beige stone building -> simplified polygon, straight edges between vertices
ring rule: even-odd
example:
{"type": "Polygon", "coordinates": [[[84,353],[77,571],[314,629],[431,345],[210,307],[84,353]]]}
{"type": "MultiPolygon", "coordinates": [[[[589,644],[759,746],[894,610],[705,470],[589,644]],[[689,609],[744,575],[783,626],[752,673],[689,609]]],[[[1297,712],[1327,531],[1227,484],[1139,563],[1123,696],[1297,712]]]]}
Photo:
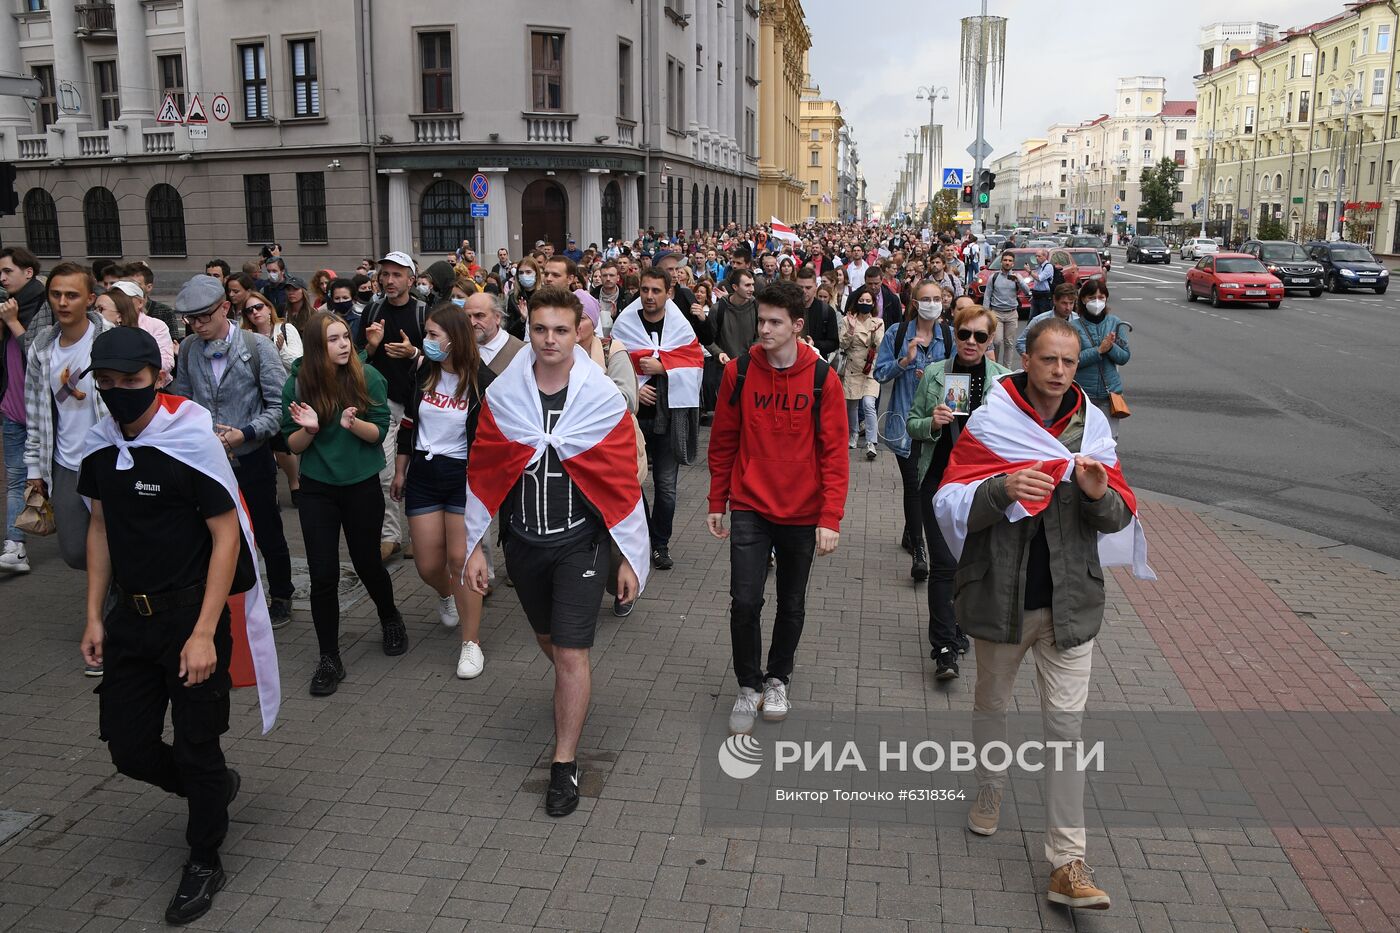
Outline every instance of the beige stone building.
{"type": "Polygon", "coordinates": [[[805,183],[802,218],[824,223],[838,221],[840,217],[842,195],[841,164],[846,126],[839,102],[822,98],[820,89],[809,74],[802,93],[800,126],[804,156],[801,176],[805,183]]]}
{"type": "Polygon", "coordinates": [[[1371,240],[1378,252],[1400,252],[1400,193],[1394,166],[1400,155],[1400,84],[1396,77],[1396,44],[1400,14],[1385,2],[1348,3],[1329,18],[1285,32],[1218,64],[1196,79],[1199,119],[1194,148],[1198,157],[1209,162],[1209,215],[1222,234],[1234,238],[1251,235],[1263,215],[1278,218],[1293,238],[1324,237],[1336,227],[1339,203],[1357,202],[1381,205],[1367,218],[1366,229],[1346,228],[1345,234],[1371,240]]]}
{"type": "MultiPolygon", "coordinates": [[[[0,98],[0,158],[17,164],[20,213],[0,220],[4,243],[26,243],[44,259],[150,256],[163,281],[201,270],[216,255],[238,264],[268,242],[280,241],[294,271],[352,268],[358,259],[396,247],[431,259],[472,238],[487,256],[502,245],[518,256],[538,239],[602,242],[607,236],[635,236],[639,226],[712,228],[757,216],[759,86],[759,10],[736,0],[593,0],[583,5],[545,0],[424,0],[397,4],[359,0],[238,0],[7,1],[13,10],[0,18],[0,72],[36,75],[44,91],[32,109],[19,98],[0,98]],[[479,236],[467,184],[478,171],[490,181],[479,236]],[[189,111],[197,96],[208,125],[161,123],[161,110],[189,111]]],[[[783,32],[806,41],[799,10],[783,32]]]]}
{"type": "Polygon", "coordinates": [[[811,41],[800,0],[760,0],[760,53],[759,72],[762,76],[759,106],[760,137],[758,176],[758,218],[762,223],[773,217],[790,224],[803,219],[804,176],[803,163],[805,148],[801,134],[801,94],[806,78],[806,57],[811,41]]]}

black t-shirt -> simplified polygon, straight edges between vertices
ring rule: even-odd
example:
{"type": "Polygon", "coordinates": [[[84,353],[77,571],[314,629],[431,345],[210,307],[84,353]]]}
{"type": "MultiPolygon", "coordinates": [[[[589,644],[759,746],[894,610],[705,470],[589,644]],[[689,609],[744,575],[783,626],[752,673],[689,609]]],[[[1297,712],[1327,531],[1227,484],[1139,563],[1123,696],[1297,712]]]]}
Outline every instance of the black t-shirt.
{"type": "MultiPolygon", "coordinates": [[[[940,482],[947,466],[953,446],[967,419],[963,417],[955,417],[954,421],[943,429],[935,445],[927,475],[935,485],[940,482]]],[[[969,402],[969,410],[974,411],[980,406],[984,391],[985,364],[980,362],[969,367],[963,365],[956,355],[947,362],[951,373],[967,373],[970,377],[969,402]]]]}
{"type": "MultiPolygon", "coordinates": [[[[524,471],[510,495],[513,507],[511,513],[511,534],[531,544],[553,547],[595,537],[601,528],[601,520],[562,466],[556,450],[547,446],[543,455],[524,471]]],[[[548,432],[552,431],[562,412],[568,394],[566,387],[553,394],[539,393],[544,417],[543,427],[548,432]]]]}
{"type": "Polygon", "coordinates": [[[396,307],[384,301],[375,320],[383,322],[383,338],[376,352],[368,358],[368,362],[375,367],[386,380],[388,399],[405,406],[409,404],[415,392],[414,375],[417,361],[412,357],[398,358],[390,357],[384,348],[387,344],[401,342],[405,335],[412,344],[421,350],[423,335],[418,324],[416,300],[411,297],[409,301],[401,307],[396,307]]]}
{"type": "Polygon", "coordinates": [[[226,489],[214,479],[151,447],[131,447],[132,469],[117,471],[118,448],[108,447],[89,455],[82,463],[77,486],[79,494],[102,502],[114,583],[129,594],[155,594],[202,585],[207,579],[213,541],[205,521],[235,507],[226,489]]]}
{"type": "MultiPolygon", "coordinates": [[[[665,320],[664,316],[659,320],[653,322],[647,319],[644,315],[639,313],[640,320],[645,330],[655,343],[659,343],[662,333],[665,320]]],[[[654,418],[656,414],[656,406],[652,404],[639,403],[637,415],[638,419],[654,418]]],[[[659,379],[666,376],[652,376],[650,384],[654,387],[659,379]]]]}

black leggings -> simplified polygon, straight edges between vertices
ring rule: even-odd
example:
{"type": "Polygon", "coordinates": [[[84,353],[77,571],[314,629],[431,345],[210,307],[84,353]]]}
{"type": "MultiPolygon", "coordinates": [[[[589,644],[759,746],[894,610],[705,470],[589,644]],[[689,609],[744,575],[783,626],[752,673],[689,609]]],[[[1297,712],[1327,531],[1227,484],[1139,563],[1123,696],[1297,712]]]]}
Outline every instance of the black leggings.
{"type": "Polygon", "coordinates": [[[918,442],[913,442],[909,456],[895,455],[902,482],[905,531],[909,537],[911,546],[917,547],[923,544],[923,515],[920,507],[919,492],[918,466],[920,458],[920,446],[918,442]]]}
{"type": "Polygon", "coordinates": [[[930,573],[927,588],[929,618],[928,627],[930,645],[935,651],[944,647],[957,649],[959,632],[955,619],[953,603],[954,580],[957,564],[945,542],[940,528],[934,516],[933,499],[941,479],[931,468],[919,487],[918,496],[927,543],[930,573]]]}
{"type": "Polygon", "coordinates": [[[354,570],[375,604],[381,622],[395,618],[396,614],[392,581],[380,558],[380,535],[385,505],[377,474],[360,482],[345,486],[331,485],[303,476],[301,482],[298,513],[302,529],[310,579],[310,600],[313,620],[321,654],[338,654],[339,621],[340,537],[343,530],[347,548],[354,570]]]}

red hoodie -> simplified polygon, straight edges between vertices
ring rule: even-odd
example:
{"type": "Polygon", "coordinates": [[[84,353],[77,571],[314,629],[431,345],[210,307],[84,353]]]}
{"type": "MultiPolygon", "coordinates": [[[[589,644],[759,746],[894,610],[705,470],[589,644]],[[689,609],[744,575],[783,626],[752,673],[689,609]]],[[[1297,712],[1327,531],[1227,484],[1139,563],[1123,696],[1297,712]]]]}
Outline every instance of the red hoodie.
{"type": "Polygon", "coordinates": [[[752,511],[779,525],[814,525],[838,532],[848,488],[847,412],[841,383],[834,369],[828,371],[822,394],[821,439],[816,438],[812,414],[814,369],[819,357],[808,345],[800,345],[796,363],[787,369],[775,370],[758,344],[749,349],[750,359],[739,407],[730,403],[737,375],[737,359],[725,365],[709,442],[708,458],[711,475],[709,513],[725,513],[727,505],[736,510],[752,511]]]}

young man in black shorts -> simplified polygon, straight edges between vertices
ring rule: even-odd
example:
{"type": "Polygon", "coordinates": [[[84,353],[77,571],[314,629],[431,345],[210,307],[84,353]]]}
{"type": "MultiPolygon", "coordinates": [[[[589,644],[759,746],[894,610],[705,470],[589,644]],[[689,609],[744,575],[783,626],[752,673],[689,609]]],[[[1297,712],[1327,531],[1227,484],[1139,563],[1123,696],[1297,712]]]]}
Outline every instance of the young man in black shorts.
{"type": "Polygon", "coordinates": [[[208,411],[186,399],[155,393],[162,360],[154,338],[139,328],[116,327],[97,336],[90,351],[93,382],[110,413],[89,433],[76,487],[92,507],[86,549],[88,579],[87,622],[80,648],[88,664],[106,664],[99,706],[99,730],[119,773],[186,798],[188,807],[186,839],[191,851],[177,890],[164,915],[169,924],[185,924],[205,914],[225,879],[219,856],[240,776],[226,765],[219,738],[229,728],[233,627],[226,603],[231,591],[248,591],[246,632],[259,677],[265,728],[276,718],[277,677],[270,622],[252,558],[251,522],[237,504],[238,484],[208,411]],[[174,733],[171,745],[162,740],[167,705],[174,733]],[[160,547],[161,559],[151,560],[152,546],[160,547]],[[114,605],[103,616],[110,589],[114,605]]]}
{"type": "Polygon", "coordinates": [[[629,604],[643,588],[648,567],[649,539],[640,485],[636,477],[637,438],[624,398],[608,376],[577,344],[582,305],[572,292],[546,286],[535,291],[528,308],[528,366],[513,364],[487,389],[469,462],[466,518],[469,584],[484,596],[490,572],[481,542],[493,515],[500,511],[507,569],[541,649],[555,666],[555,747],[545,812],[558,818],[577,808],[579,773],[575,757],[590,698],[591,677],[589,653],[608,574],[611,535],[623,557],[616,574],[618,600],[629,604]]]}

